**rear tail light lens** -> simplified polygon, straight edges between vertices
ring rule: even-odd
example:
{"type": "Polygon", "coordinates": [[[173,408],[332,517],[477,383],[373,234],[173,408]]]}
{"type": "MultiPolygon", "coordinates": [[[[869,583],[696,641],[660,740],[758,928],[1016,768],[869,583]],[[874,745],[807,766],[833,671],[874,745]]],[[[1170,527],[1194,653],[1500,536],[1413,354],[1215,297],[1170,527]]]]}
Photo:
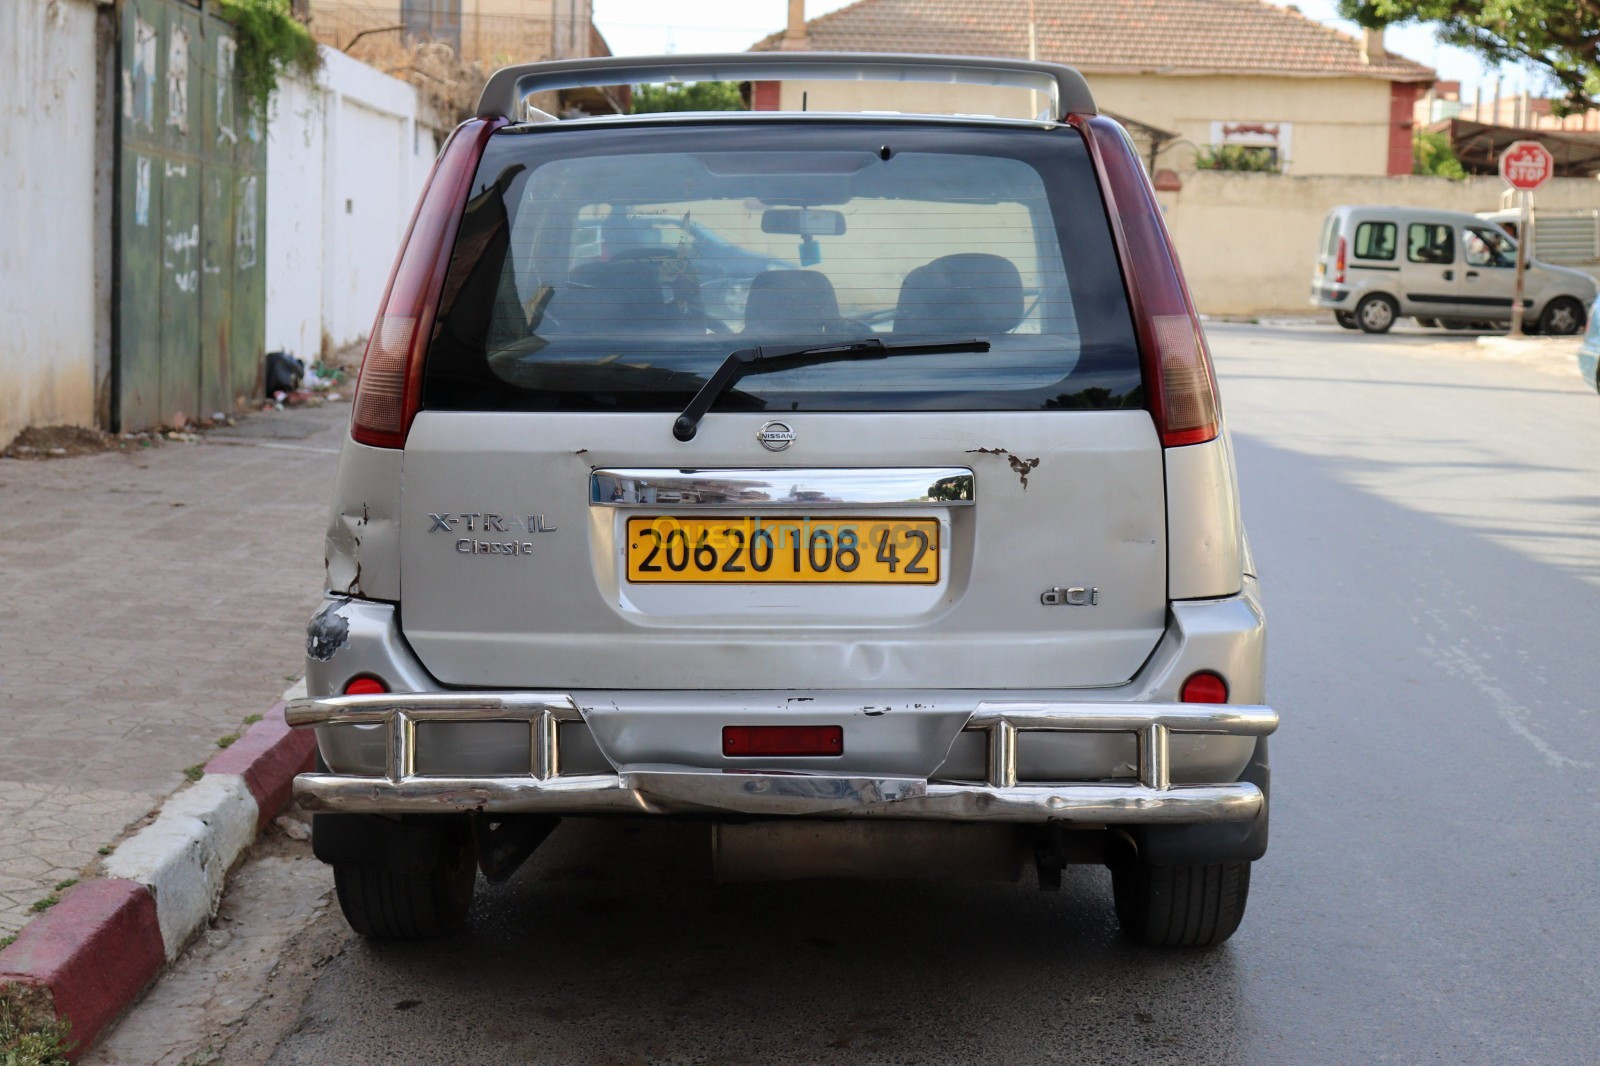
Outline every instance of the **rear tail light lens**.
{"type": "Polygon", "coordinates": [[[437,301],[463,209],[485,144],[494,130],[505,123],[503,119],[472,119],[458,127],[441,151],[423,191],[395,265],[367,346],[353,402],[352,435],[357,442],[377,447],[401,448],[420,403],[422,362],[432,330],[437,301]]]}
{"type": "Polygon", "coordinates": [[[1226,681],[1218,674],[1208,671],[1201,671],[1190,676],[1183,684],[1180,691],[1180,701],[1186,703],[1223,704],[1228,702],[1228,687],[1226,681]]]}
{"type": "Polygon", "coordinates": [[[1069,115],[1067,121],[1083,135],[1101,182],[1140,342],[1148,406],[1165,448],[1214,440],[1220,431],[1214,371],[1199,320],[1180,270],[1153,189],[1136,152],[1119,124],[1103,116],[1069,115]]]}
{"type": "Polygon", "coordinates": [[[1346,239],[1341,236],[1338,241],[1334,282],[1339,283],[1344,283],[1346,279],[1346,268],[1347,246],[1346,239]]]}
{"type": "Polygon", "coordinates": [[[352,679],[344,687],[344,694],[351,695],[385,694],[389,691],[385,683],[374,677],[363,676],[352,679]]]}
{"type": "Polygon", "coordinates": [[[766,756],[834,756],[843,754],[842,726],[728,726],[723,729],[723,755],[731,757],[766,756]]]}

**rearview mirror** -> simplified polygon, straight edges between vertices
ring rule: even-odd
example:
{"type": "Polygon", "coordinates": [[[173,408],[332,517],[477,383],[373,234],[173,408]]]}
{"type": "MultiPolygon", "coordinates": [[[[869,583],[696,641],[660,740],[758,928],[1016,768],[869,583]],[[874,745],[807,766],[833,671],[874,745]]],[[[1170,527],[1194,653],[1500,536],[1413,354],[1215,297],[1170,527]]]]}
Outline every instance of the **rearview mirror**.
{"type": "Polygon", "coordinates": [[[846,231],[845,217],[841,211],[801,208],[770,208],[762,213],[762,232],[772,234],[791,234],[806,237],[843,235],[846,231]]]}

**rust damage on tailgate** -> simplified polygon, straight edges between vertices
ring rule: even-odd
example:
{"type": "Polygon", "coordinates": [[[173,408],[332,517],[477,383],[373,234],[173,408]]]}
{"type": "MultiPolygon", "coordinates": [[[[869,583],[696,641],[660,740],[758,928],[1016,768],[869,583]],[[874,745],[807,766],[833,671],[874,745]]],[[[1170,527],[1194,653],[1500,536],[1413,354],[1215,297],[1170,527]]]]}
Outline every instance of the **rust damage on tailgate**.
{"type": "Polygon", "coordinates": [[[1008,450],[1001,448],[976,448],[967,450],[967,454],[987,454],[1006,457],[1012,470],[1019,475],[1021,487],[1026,491],[1028,484],[1028,475],[1040,465],[1040,457],[1035,457],[1024,460],[1008,450]]]}

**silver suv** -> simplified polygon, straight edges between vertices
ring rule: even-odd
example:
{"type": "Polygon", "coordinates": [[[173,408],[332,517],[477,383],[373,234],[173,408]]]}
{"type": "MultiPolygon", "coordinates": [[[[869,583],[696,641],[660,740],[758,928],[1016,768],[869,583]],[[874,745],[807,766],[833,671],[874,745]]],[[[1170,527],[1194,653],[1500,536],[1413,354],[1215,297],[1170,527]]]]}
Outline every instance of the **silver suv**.
{"type": "Polygon", "coordinates": [[[1145,944],[1209,946],[1233,934],[1267,838],[1268,738],[1278,718],[1263,702],[1264,628],[1206,343],[1139,156],[1073,69],[1043,63],[940,57],[782,53],[561,62],[502,69],[442,151],[413,219],[364,357],[327,537],[327,599],[308,629],[308,698],[290,707],[290,722],[317,730],[321,766],[295,783],[351,926],[370,937],[442,935],[464,923],[477,876],[507,878],[563,817],[696,818],[709,826],[709,857],[722,879],[947,874],[1058,882],[1065,863],[1108,864],[1122,927],[1145,944]],[[1052,110],[1036,119],[763,112],[554,119],[527,106],[530,94],[570,87],[697,79],[863,79],[1011,85],[1049,95],[1052,110]],[[723,258],[768,265],[731,301],[723,258]]]}

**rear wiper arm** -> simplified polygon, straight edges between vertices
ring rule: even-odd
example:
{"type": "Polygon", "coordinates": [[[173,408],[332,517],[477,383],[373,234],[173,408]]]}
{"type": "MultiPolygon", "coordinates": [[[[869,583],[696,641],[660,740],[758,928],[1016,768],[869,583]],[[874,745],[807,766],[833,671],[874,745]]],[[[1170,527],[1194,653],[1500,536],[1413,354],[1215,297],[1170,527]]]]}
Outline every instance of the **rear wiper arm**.
{"type": "Polygon", "coordinates": [[[990,351],[990,343],[976,338],[938,342],[886,343],[876,337],[856,341],[819,345],[744,348],[731,352],[676,419],[673,426],[674,438],[687,442],[695,437],[698,424],[713,404],[744,376],[845,360],[885,358],[889,356],[990,351]]]}

